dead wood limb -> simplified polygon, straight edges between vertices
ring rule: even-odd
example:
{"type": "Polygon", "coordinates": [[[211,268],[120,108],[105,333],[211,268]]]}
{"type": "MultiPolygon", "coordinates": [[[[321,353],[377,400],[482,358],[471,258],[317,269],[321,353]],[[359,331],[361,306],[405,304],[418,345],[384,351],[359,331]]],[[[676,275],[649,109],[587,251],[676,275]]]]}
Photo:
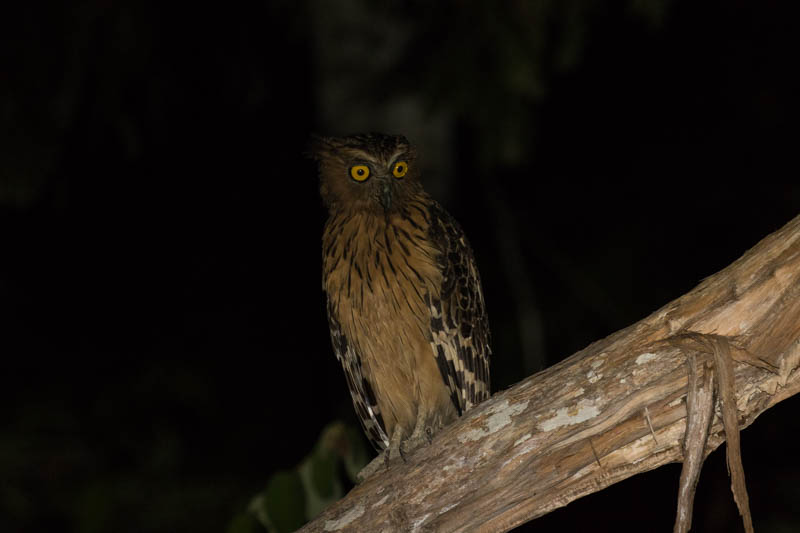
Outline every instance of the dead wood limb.
{"type": "MultiPolygon", "coordinates": [[[[722,400],[732,407],[733,421],[712,417],[704,453],[708,454],[739,428],[747,427],[766,409],[800,391],[800,216],[766,238],[727,268],[703,281],[698,287],[635,324],[593,344],[556,365],[498,393],[436,436],[432,444],[415,451],[404,465],[401,461],[364,482],[302,529],[308,531],[505,531],[632,475],[683,459],[683,445],[687,422],[687,355],[694,353],[699,365],[713,364],[715,357],[733,358],[734,396],[722,400]],[[711,351],[678,344],[696,334],[725,341],[711,351]]],[[[741,510],[747,502],[736,497],[741,510]]]]}
{"type": "MultiPolygon", "coordinates": [[[[693,350],[712,355],[713,369],[717,376],[715,383],[720,406],[725,437],[727,442],[726,453],[728,468],[731,478],[733,495],[741,516],[747,533],[752,533],[753,529],[741,455],[740,439],[735,392],[734,361],[739,360],[757,367],[772,370],[772,365],[763,363],[752,357],[743,357],[739,359],[733,356],[730,343],[727,337],[711,334],[689,333],[674,336],[669,339],[672,344],[689,352],[690,367],[688,376],[689,380],[686,403],[687,407],[687,415],[686,444],[690,439],[707,439],[707,435],[701,436],[698,428],[693,427],[693,418],[705,418],[704,406],[696,405],[697,396],[703,397],[703,393],[695,390],[697,386],[693,350]]],[[[685,443],[684,466],[682,473],[679,505],[676,517],[676,532],[679,523],[686,518],[683,497],[688,495],[684,490],[684,481],[688,483],[690,479],[684,479],[684,472],[687,476],[695,474],[687,470],[687,464],[694,468],[697,450],[693,449],[687,458],[685,443]]],[[[687,531],[691,524],[689,512],[689,522],[681,525],[687,531]]],[[[709,408],[713,407],[711,400],[707,399],[709,408]]],[[[693,496],[694,487],[690,489],[693,496]]],[[[747,350],[739,350],[741,354],[747,350]]],[[[700,455],[701,463],[704,456],[700,455]]],[[[707,420],[701,422],[707,425],[707,420]]]]}
{"type": "Polygon", "coordinates": [[[675,526],[674,533],[687,533],[691,527],[694,498],[705,455],[708,433],[713,415],[714,403],[713,375],[710,367],[703,365],[702,376],[698,376],[696,365],[696,358],[694,354],[690,354],[687,361],[688,371],[688,388],[686,401],[687,419],[683,450],[683,464],[680,478],[675,526]]]}
{"type": "Polygon", "coordinates": [[[736,504],[743,519],[746,533],[753,533],[752,519],[749,507],[749,500],[746,488],[744,471],[742,463],[738,417],[735,399],[735,388],[733,363],[728,342],[726,338],[717,338],[713,348],[714,364],[718,377],[717,382],[726,441],[726,456],[733,494],[736,504]]]}

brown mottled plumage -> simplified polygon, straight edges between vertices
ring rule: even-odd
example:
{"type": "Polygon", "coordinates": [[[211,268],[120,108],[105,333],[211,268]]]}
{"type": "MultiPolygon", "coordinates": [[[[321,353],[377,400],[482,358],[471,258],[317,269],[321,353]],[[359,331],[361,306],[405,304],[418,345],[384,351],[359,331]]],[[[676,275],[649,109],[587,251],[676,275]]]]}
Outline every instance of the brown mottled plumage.
{"type": "Polygon", "coordinates": [[[342,364],[355,408],[369,439],[379,451],[389,448],[391,456],[411,450],[443,426],[489,396],[489,330],[479,276],[470,246],[458,223],[423,190],[418,178],[414,149],[404,137],[374,133],[347,137],[315,139],[311,153],[319,162],[322,197],[330,213],[323,235],[323,288],[327,294],[329,322],[334,351],[342,364]]]}

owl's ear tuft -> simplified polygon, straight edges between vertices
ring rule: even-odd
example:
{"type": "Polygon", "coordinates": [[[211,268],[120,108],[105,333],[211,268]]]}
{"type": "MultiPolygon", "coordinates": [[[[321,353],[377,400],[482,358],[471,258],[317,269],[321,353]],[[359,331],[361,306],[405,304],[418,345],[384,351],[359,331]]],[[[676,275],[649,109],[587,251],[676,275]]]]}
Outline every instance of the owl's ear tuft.
{"type": "Polygon", "coordinates": [[[315,134],[312,134],[303,155],[307,158],[319,161],[325,157],[330,155],[333,148],[330,141],[330,138],[315,134]]]}

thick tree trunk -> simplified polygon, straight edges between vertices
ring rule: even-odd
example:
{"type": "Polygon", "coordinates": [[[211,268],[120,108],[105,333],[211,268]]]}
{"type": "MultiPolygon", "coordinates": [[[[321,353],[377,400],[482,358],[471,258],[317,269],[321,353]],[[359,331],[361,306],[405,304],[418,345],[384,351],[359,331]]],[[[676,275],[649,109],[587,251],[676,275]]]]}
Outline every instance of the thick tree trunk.
{"type": "MultiPolygon", "coordinates": [[[[693,376],[707,376],[720,354],[733,359],[735,398],[739,427],[749,426],[761,412],[800,390],[800,216],[766,238],[729,267],[702,282],[698,287],[637,323],[587,347],[562,362],[499,393],[438,434],[431,445],[422,447],[408,458],[407,463],[398,462],[358,486],[301,530],[308,531],[505,531],[630,476],[682,459],[687,417],[686,399],[690,360],[694,366],[693,376]],[[708,346],[722,346],[718,353],[708,346]]],[[[704,454],[708,454],[726,440],[720,411],[712,413],[704,454]]]]}

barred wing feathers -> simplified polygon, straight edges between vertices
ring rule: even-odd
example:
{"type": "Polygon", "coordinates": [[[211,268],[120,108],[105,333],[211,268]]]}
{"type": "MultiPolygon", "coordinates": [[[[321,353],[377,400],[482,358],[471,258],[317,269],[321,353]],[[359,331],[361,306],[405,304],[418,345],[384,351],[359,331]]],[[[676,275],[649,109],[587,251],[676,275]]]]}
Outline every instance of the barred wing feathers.
{"type": "Polygon", "coordinates": [[[460,414],[488,398],[490,394],[490,380],[489,365],[491,353],[489,327],[479,275],[470,245],[458,223],[435,202],[431,202],[430,211],[431,225],[428,233],[440,251],[440,265],[442,273],[442,284],[438,295],[428,295],[431,317],[432,347],[441,373],[451,392],[451,397],[460,414]]]}
{"type": "Polygon", "coordinates": [[[389,438],[386,432],[384,422],[371,385],[362,372],[362,364],[360,356],[348,341],[333,313],[329,305],[328,310],[328,318],[334,351],[344,370],[348,387],[359,419],[366,435],[375,449],[382,450],[389,446],[389,438]]]}

